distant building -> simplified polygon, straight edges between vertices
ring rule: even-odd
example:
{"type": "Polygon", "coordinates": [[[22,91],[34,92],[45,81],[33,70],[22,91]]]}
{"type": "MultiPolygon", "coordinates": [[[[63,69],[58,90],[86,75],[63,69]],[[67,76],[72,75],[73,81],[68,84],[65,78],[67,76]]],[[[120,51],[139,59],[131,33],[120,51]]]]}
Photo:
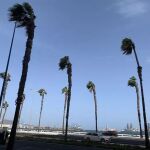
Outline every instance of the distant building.
{"type": "Polygon", "coordinates": [[[130,123],[130,130],[134,129],[133,128],[132,123],[130,123]]]}
{"type": "Polygon", "coordinates": [[[125,129],[129,130],[129,124],[127,122],[127,128],[125,129]]]}
{"type": "Polygon", "coordinates": [[[126,130],[130,130],[129,131],[133,130],[133,126],[132,123],[127,123],[127,125],[126,130]]]}

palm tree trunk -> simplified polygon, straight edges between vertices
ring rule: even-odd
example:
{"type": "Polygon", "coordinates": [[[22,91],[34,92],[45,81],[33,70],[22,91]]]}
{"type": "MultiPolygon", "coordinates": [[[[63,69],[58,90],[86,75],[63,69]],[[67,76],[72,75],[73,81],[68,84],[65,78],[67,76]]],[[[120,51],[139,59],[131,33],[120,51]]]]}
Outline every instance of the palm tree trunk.
{"type": "MultiPolygon", "coordinates": [[[[8,81],[6,81],[4,87],[3,93],[2,104],[5,102],[6,90],[8,85],[8,81]]],[[[1,118],[3,108],[1,106],[0,111],[0,120],[1,118]]]]}
{"type": "MultiPolygon", "coordinates": [[[[3,107],[1,107],[0,110],[0,120],[3,112],[3,107]]],[[[3,104],[3,103],[2,102],[2,104],[3,104]]]]}
{"type": "Polygon", "coordinates": [[[68,95],[67,106],[66,117],[66,121],[65,136],[65,141],[67,141],[67,140],[68,136],[67,138],[68,130],[68,126],[69,114],[70,102],[71,98],[71,94],[72,80],[72,66],[70,62],[67,67],[68,81],[68,95]]]}
{"type": "Polygon", "coordinates": [[[137,69],[140,82],[141,91],[142,103],[143,113],[144,123],[145,137],[145,144],[146,148],[149,148],[149,138],[147,124],[146,113],[145,104],[144,93],[142,79],[142,68],[139,63],[135,48],[134,46],[133,48],[134,52],[137,64],[137,69]]]}
{"type": "Polygon", "coordinates": [[[96,129],[96,134],[98,132],[97,125],[97,106],[96,93],[95,89],[93,89],[94,100],[95,106],[95,117],[96,129]]]}
{"type": "Polygon", "coordinates": [[[143,138],[142,130],[141,123],[141,118],[140,109],[140,105],[139,92],[138,85],[136,83],[135,89],[136,87],[137,100],[137,107],[138,117],[140,130],[140,138],[143,138]]]}
{"type": "Polygon", "coordinates": [[[5,74],[2,86],[0,98],[0,105],[1,107],[3,96],[3,92],[5,87],[6,79],[8,71],[10,59],[12,50],[13,43],[16,29],[16,22],[15,22],[13,34],[10,47],[8,58],[6,67],[5,72],[5,74]]]}
{"type": "Polygon", "coordinates": [[[21,114],[23,106],[23,102],[22,102],[19,114],[18,123],[19,126],[21,115],[21,114]]]}
{"type": "Polygon", "coordinates": [[[28,38],[26,44],[26,48],[24,57],[23,61],[23,65],[21,78],[20,80],[18,92],[18,96],[16,102],[16,108],[13,122],[11,131],[10,136],[6,150],[13,150],[15,138],[16,136],[16,132],[18,121],[20,110],[20,106],[22,102],[22,98],[24,91],[27,75],[28,70],[28,66],[30,59],[31,54],[32,46],[34,35],[34,31],[35,25],[33,24],[35,23],[31,24],[30,29],[30,34],[28,34],[28,38]]]}
{"type": "Polygon", "coordinates": [[[65,93],[65,97],[64,108],[63,118],[63,122],[62,129],[64,135],[64,128],[65,116],[66,112],[65,114],[66,110],[67,98],[67,93],[65,93]]]}
{"type": "Polygon", "coordinates": [[[4,120],[7,109],[7,107],[6,107],[4,112],[1,124],[1,128],[2,127],[4,120]]]}
{"type": "Polygon", "coordinates": [[[38,133],[40,129],[41,117],[43,106],[44,95],[42,96],[41,105],[40,114],[39,118],[38,131],[38,133]]]}

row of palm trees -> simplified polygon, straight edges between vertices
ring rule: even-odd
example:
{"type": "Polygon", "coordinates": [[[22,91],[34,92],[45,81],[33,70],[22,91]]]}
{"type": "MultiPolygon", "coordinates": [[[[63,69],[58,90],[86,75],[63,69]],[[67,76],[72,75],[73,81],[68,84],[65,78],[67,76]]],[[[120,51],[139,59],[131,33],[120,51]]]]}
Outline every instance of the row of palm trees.
{"type": "MultiPolygon", "coordinates": [[[[9,9],[9,21],[13,21],[14,23],[14,29],[11,44],[8,58],[3,82],[2,87],[0,98],[0,105],[1,107],[3,96],[3,94],[5,90],[5,87],[10,59],[16,28],[20,27],[24,27],[26,31],[27,38],[25,52],[23,59],[22,70],[22,72],[19,85],[18,93],[16,103],[16,108],[14,117],[11,131],[9,140],[7,146],[6,150],[13,150],[16,133],[17,125],[19,120],[20,114],[20,110],[22,106],[24,98],[24,90],[28,71],[28,67],[30,59],[31,54],[35,28],[35,19],[36,19],[33,8],[32,7],[29,3],[25,3],[21,4],[16,4],[9,9]]],[[[142,79],[142,68],[140,64],[139,63],[135,48],[135,46],[131,39],[126,38],[122,41],[122,45],[121,48],[124,54],[128,55],[134,52],[135,58],[136,58],[138,74],[140,82],[140,86],[142,98],[143,115],[144,119],[145,139],[145,143],[146,147],[149,147],[149,142],[147,126],[146,113],[145,106],[144,93],[142,79]]],[[[67,88],[66,101],[64,112],[66,107],[66,114],[65,135],[65,141],[67,141],[68,123],[71,97],[72,79],[72,65],[70,61],[68,56],[64,56],[66,57],[61,58],[59,64],[60,71],[66,69],[67,71],[68,84],[67,88]]],[[[95,111],[96,129],[96,133],[97,131],[97,111],[96,94],[95,85],[90,81],[87,85],[88,89],[93,92],[95,105],[95,111]]],[[[41,106],[40,117],[41,118],[42,109],[44,96],[47,92],[40,91],[42,97],[41,106]]],[[[40,125],[40,119],[39,120],[39,127],[40,125]]]]}
{"type": "MultiPolygon", "coordinates": [[[[62,130],[63,135],[65,132],[65,135],[68,131],[65,130],[69,130],[65,128],[65,116],[66,118],[66,125],[68,120],[67,121],[67,116],[68,118],[66,111],[67,113],[66,107],[68,106],[69,108],[67,101],[68,103],[68,88],[66,87],[65,86],[62,90],[62,95],[63,93],[65,97],[64,104],[63,118],[62,129],[62,130]]],[[[95,127],[96,134],[98,132],[97,121],[97,106],[96,93],[95,84],[91,81],[90,80],[87,84],[87,89],[91,92],[93,92],[95,107],[95,120],[96,124],[95,122],[96,128],[95,127]]],[[[66,136],[67,138],[67,135],[66,136]]]]}
{"type": "MultiPolygon", "coordinates": [[[[7,101],[5,100],[6,94],[8,83],[8,82],[12,80],[10,79],[11,77],[9,73],[7,73],[6,80],[4,83],[5,83],[4,86],[4,88],[2,92],[2,106],[0,108],[0,113],[1,125],[1,127],[4,121],[5,116],[7,111],[7,109],[9,105],[7,101]],[[3,118],[2,115],[2,113],[3,114],[3,118]],[[3,111],[4,109],[4,113],[3,111]],[[2,120],[1,118],[2,117],[2,120]]],[[[5,72],[1,72],[3,73],[0,73],[0,78],[2,78],[4,82],[5,78],[5,72]]],[[[22,103],[19,115],[19,120],[20,120],[21,113],[23,105],[23,102],[22,103]]],[[[24,93],[23,96],[23,100],[24,102],[25,97],[24,93]]],[[[19,121],[17,122],[19,123],[19,121]]]]}
{"type": "MultiPolygon", "coordinates": [[[[143,84],[142,80],[143,82],[142,75],[142,67],[139,62],[137,54],[135,47],[135,46],[134,42],[130,39],[128,38],[126,38],[122,40],[121,50],[123,51],[123,54],[128,55],[132,54],[132,52],[134,53],[137,65],[137,70],[140,83],[141,94],[142,100],[143,115],[144,123],[145,139],[145,144],[146,148],[150,147],[149,142],[149,138],[147,124],[147,119],[146,115],[145,102],[144,95],[143,84]]],[[[134,85],[130,83],[132,82],[129,82],[129,85],[134,85]]],[[[134,83],[135,81],[135,79],[133,78],[131,79],[134,79],[134,83]]],[[[139,123],[141,122],[139,119],[139,123]]],[[[137,85],[135,85],[136,87],[137,88],[137,85]]],[[[139,114],[139,109],[138,111],[139,114]]],[[[137,90],[139,89],[135,89],[137,90]]],[[[139,106],[137,107],[139,108],[139,106]]]]}
{"type": "MultiPolygon", "coordinates": [[[[7,101],[5,99],[7,89],[8,83],[10,80],[11,82],[10,77],[11,77],[9,73],[8,73],[6,77],[6,81],[4,86],[4,90],[2,96],[3,97],[2,102],[2,107],[0,107],[0,113],[1,125],[1,127],[4,121],[5,115],[6,115],[7,109],[9,105],[7,101]],[[1,120],[2,113],[3,115],[2,119],[1,120]],[[4,113],[3,111],[4,108],[4,113]]],[[[38,130],[40,129],[40,125],[41,117],[43,106],[44,95],[47,94],[45,90],[44,89],[40,89],[38,92],[42,98],[41,102],[41,106],[39,119],[38,130]]],[[[23,102],[25,99],[25,94],[23,94],[23,97],[21,106],[19,116],[18,123],[18,125],[20,121],[19,121],[20,119],[23,106],[23,102]]],[[[0,78],[2,78],[4,82],[5,72],[1,72],[3,73],[0,73],[0,78]]]]}
{"type": "Polygon", "coordinates": [[[137,110],[139,125],[140,133],[140,137],[143,138],[142,127],[141,123],[141,119],[140,106],[140,102],[139,89],[138,84],[135,77],[133,75],[128,81],[128,86],[134,87],[136,91],[137,99],[137,110]]]}

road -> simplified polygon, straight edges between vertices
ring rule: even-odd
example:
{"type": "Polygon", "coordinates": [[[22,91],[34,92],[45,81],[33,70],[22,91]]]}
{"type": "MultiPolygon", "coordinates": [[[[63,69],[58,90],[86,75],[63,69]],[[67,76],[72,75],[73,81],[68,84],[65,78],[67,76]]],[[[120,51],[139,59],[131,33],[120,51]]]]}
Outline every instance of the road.
{"type": "MultiPolygon", "coordinates": [[[[92,147],[79,146],[71,145],[58,144],[52,143],[48,143],[36,141],[18,140],[20,141],[16,141],[14,150],[108,150],[108,149],[107,149],[92,147]]],[[[5,150],[5,146],[1,146],[0,144],[0,150],[5,150]]],[[[109,150],[112,150],[110,148],[109,150]]]]}
{"type": "MultiPolygon", "coordinates": [[[[111,141],[112,144],[125,144],[139,146],[144,146],[145,144],[145,140],[143,139],[132,137],[113,137],[111,141]]],[[[84,139],[83,137],[85,136],[73,135],[68,135],[68,139],[78,141],[83,141],[84,139]]],[[[47,138],[51,139],[49,138],[54,139],[58,139],[63,140],[64,138],[65,137],[61,135],[57,135],[55,136],[50,136],[47,138]]]]}
{"type": "MultiPolygon", "coordinates": [[[[52,136],[44,137],[40,136],[40,137],[31,135],[29,136],[28,134],[27,139],[23,134],[20,139],[22,140],[17,140],[15,144],[15,150],[42,150],[40,149],[45,150],[79,150],[105,150],[103,149],[102,149],[94,147],[88,147],[82,146],[68,145],[52,143],[48,143],[53,139],[57,140],[61,140],[62,141],[64,137],[61,135],[52,136]],[[25,140],[26,139],[28,140],[25,140]]],[[[116,137],[114,138],[113,138],[110,144],[118,144],[118,145],[122,144],[129,145],[140,146],[144,147],[144,139],[129,137],[116,137]]],[[[68,139],[76,141],[81,141],[83,140],[83,136],[78,136],[70,135],[69,134],[68,139]]],[[[5,150],[5,148],[4,146],[0,146],[0,150],[5,150]]]]}
{"type": "Polygon", "coordinates": [[[140,146],[144,147],[145,143],[145,140],[144,139],[129,137],[115,137],[117,138],[113,138],[111,142],[111,143],[118,144],[125,144],[129,145],[140,146]]]}

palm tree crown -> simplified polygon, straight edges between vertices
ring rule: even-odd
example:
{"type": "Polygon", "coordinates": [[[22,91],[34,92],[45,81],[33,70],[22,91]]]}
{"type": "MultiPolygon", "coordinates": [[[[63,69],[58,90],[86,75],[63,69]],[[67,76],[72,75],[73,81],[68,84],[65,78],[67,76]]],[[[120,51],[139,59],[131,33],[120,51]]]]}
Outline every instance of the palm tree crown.
{"type": "Polygon", "coordinates": [[[95,84],[91,81],[89,81],[87,85],[87,90],[88,88],[90,92],[94,91],[92,90],[95,89],[95,84]]]}
{"type": "Polygon", "coordinates": [[[62,58],[61,57],[59,64],[59,69],[61,70],[65,70],[63,69],[67,68],[67,66],[70,62],[69,63],[69,58],[70,57],[66,56],[62,58]]]}
{"type": "Polygon", "coordinates": [[[65,94],[63,93],[67,94],[68,92],[68,88],[66,87],[65,86],[62,90],[62,94],[65,94]]]}
{"type": "Polygon", "coordinates": [[[29,4],[25,2],[26,3],[21,4],[23,5],[20,4],[16,4],[12,7],[9,9],[9,21],[15,21],[17,25],[17,27],[24,27],[26,28],[26,32],[28,36],[31,31],[30,27],[31,23],[34,24],[34,19],[36,18],[34,14],[34,12],[31,6],[29,5],[31,4],[29,4]]]}
{"type": "Polygon", "coordinates": [[[136,84],[136,79],[133,75],[129,80],[128,82],[128,86],[135,87],[137,83],[136,84]]]}
{"type": "Polygon", "coordinates": [[[132,53],[133,48],[135,48],[135,46],[132,40],[128,38],[124,38],[122,41],[121,50],[122,48],[123,54],[128,55],[132,53]]]}
{"type": "Polygon", "coordinates": [[[39,96],[43,96],[48,93],[44,90],[46,89],[41,89],[37,92],[41,95],[39,96]]]}

